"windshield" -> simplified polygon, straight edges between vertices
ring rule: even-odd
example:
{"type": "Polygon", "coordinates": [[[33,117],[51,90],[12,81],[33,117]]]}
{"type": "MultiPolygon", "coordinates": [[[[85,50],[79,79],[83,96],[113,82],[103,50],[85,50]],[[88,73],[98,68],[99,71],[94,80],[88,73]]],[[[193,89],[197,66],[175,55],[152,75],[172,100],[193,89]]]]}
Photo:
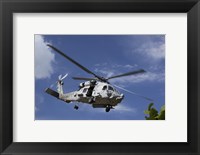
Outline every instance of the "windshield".
{"type": "Polygon", "coordinates": [[[109,86],[108,89],[109,90],[114,91],[113,87],[109,86]]]}

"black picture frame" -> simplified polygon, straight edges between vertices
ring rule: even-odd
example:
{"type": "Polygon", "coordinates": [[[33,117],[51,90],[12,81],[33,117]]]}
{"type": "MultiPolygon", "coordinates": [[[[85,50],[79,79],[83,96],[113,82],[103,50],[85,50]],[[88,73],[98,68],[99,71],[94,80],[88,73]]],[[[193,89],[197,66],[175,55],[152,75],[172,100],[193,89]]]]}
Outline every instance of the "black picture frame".
{"type": "Polygon", "coordinates": [[[0,0],[0,78],[0,150],[1,154],[79,154],[126,154],[141,154],[139,155],[148,154],[181,154],[186,155],[191,154],[200,154],[200,97],[199,93],[200,83],[199,79],[200,77],[200,53],[200,4],[199,0],[83,0],[85,1],[77,0],[0,0]],[[187,13],[188,28],[187,32],[188,38],[187,40],[188,44],[187,55],[188,53],[188,67],[187,65],[188,73],[187,77],[188,81],[187,85],[188,89],[188,143],[108,143],[53,143],[55,142],[47,143],[23,143],[13,142],[13,95],[13,13],[49,13],[49,12],[53,13],[74,12],[87,12],[91,13],[100,12],[125,13],[131,12],[160,13],[187,13]]]}

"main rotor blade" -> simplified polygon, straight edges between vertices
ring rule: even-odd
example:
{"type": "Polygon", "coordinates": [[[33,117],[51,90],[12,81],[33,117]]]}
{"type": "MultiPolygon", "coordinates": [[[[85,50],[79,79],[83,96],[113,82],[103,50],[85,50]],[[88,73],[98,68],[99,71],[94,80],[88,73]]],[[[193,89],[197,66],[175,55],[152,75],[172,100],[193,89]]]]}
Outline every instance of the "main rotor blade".
{"type": "Polygon", "coordinates": [[[93,80],[98,80],[94,78],[90,78],[80,77],[71,77],[75,80],[84,80],[88,81],[93,80]]]}
{"type": "Polygon", "coordinates": [[[127,92],[140,97],[145,99],[149,101],[153,101],[154,100],[147,97],[143,96],[139,94],[126,89],[116,85],[113,85],[116,87],[127,92]]]}
{"type": "Polygon", "coordinates": [[[146,72],[145,70],[141,69],[139,70],[133,71],[122,74],[114,76],[108,77],[107,80],[115,78],[117,78],[125,76],[133,75],[146,72]]]}
{"type": "Polygon", "coordinates": [[[83,70],[90,74],[94,75],[96,77],[101,79],[101,77],[100,77],[94,73],[83,66],[68,56],[64,53],[59,50],[53,46],[49,44],[46,45],[48,46],[64,57],[76,65],[83,70]]]}

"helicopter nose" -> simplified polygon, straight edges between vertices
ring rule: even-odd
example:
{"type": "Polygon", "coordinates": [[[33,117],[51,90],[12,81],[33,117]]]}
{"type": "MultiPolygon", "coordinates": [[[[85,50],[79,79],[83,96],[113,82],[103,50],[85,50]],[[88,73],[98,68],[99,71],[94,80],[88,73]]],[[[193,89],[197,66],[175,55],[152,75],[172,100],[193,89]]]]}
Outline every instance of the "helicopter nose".
{"type": "Polygon", "coordinates": [[[120,103],[121,101],[124,97],[124,96],[125,95],[121,94],[115,99],[118,100],[120,103]]]}

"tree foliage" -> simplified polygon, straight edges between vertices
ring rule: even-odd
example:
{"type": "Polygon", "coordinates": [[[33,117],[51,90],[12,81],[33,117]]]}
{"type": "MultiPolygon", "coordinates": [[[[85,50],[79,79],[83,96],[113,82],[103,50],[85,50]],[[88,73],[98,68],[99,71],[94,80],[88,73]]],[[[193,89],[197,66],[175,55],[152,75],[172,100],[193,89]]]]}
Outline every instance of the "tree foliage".
{"type": "Polygon", "coordinates": [[[147,110],[144,111],[145,114],[150,116],[147,117],[146,115],[145,118],[147,120],[165,120],[165,105],[162,106],[159,113],[158,112],[154,107],[153,108],[154,103],[150,103],[147,110]]]}

